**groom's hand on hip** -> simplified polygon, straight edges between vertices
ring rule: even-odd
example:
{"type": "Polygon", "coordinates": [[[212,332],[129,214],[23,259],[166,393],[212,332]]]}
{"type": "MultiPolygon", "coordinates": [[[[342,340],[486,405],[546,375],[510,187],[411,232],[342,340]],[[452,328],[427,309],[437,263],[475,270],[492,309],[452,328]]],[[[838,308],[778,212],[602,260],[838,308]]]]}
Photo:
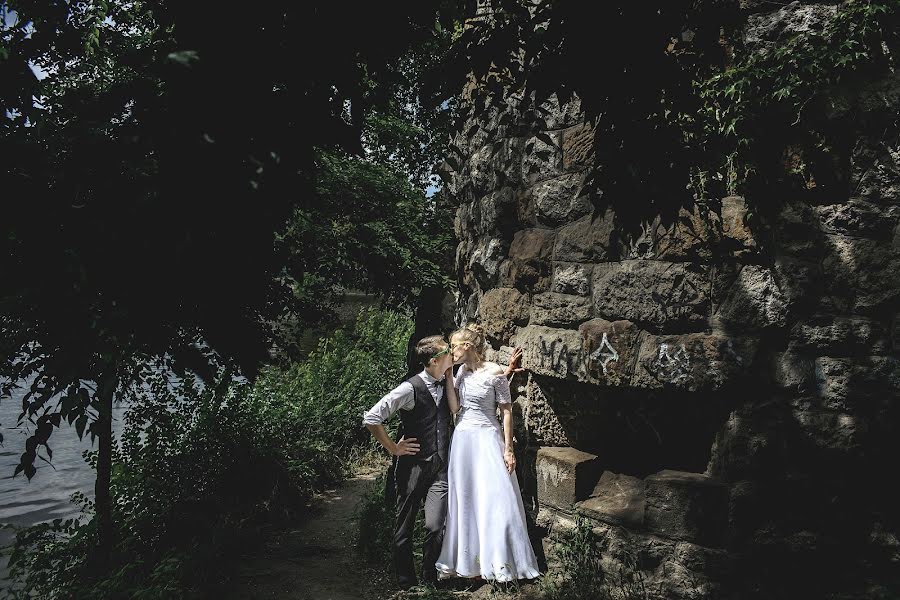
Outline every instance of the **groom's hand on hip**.
{"type": "Polygon", "coordinates": [[[395,456],[412,455],[418,453],[420,446],[417,442],[417,438],[411,438],[407,439],[402,436],[396,445],[396,449],[394,453],[395,456]]]}

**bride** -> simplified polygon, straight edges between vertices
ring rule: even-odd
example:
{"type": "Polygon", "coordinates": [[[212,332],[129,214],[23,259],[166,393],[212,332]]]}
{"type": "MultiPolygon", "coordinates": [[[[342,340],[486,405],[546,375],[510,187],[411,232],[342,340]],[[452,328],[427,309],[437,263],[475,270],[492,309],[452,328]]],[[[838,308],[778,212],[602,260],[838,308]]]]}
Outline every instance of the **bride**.
{"type": "Polygon", "coordinates": [[[454,384],[450,369],[448,391],[448,401],[451,411],[458,415],[451,443],[448,472],[449,490],[446,529],[442,549],[436,565],[440,577],[480,577],[486,580],[507,581],[539,577],[537,561],[528,536],[524,508],[515,472],[515,457],[513,451],[513,419],[509,384],[500,365],[482,360],[485,343],[483,331],[479,325],[470,325],[451,334],[450,342],[454,363],[462,363],[454,384]],[[502,413],[503,427],[495,414],[498,404],[502,413]]]}

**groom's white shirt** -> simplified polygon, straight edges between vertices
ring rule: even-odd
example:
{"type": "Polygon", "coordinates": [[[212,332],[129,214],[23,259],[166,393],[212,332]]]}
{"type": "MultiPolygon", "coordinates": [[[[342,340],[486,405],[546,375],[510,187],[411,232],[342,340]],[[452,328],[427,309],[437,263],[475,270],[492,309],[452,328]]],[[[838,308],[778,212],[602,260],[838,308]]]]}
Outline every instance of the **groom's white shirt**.
{"type": "MultiPolygon", "coordinates": [[[[385,396],[364,414],[363,425],[375,425],[384,423],[399,410],[412,410],[415,406],[415,398],[413,386],[408,381],[404,381],[385,396]]],[[[419,374],[437,404],[443,394],[443,376],[439,379],[434,378],[424,369],[419,374]]]]}

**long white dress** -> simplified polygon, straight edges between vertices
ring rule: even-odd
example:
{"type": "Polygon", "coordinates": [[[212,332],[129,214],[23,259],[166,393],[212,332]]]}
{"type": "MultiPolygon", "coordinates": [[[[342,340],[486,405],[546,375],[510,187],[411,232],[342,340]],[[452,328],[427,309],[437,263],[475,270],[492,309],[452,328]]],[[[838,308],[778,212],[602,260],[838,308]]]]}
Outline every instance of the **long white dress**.
{"type": "Polygon", "coordinates": [[[524,507],[516,475],[507,471],[503,457],[504,443],[501,426],[496,414],[497,404],[511,403],[509,384],[503,374],[495,375],[497,368],[491,364],[471,373],[464,364],[460,369],[455,382],[461,406],[452,438],[448,470],[449,489],[446,528],[442,549],[436,565],[439,577],[482,577],[487,580],[508,581],[516,579],[529,579],[539,576],[537,561],[528,536],[524,507]]]}

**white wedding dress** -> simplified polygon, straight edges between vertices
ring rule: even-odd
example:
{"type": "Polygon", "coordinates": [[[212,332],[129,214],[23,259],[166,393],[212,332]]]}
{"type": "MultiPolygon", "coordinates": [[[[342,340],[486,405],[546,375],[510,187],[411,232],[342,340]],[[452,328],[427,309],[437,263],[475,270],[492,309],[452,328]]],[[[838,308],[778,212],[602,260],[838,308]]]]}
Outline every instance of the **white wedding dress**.
{"type": "Polygon", "coordinates": [[[511,403],[509,384],[504,374],[494,375],[498,369],[492,364],[471,373],[464,364],[460,369],[455,382],[461,407],[451,442],[448,471],[449,489],[446,528],[442,549],[436,565],[439,577],[482,577],[487,580],[505,581],[534,578],[540,575],[535,555],[528,536],[524,507],[515,472],[508,473],[503,457],[504,441],[500,423],[496,415],[497,404],[511,403]]]}

